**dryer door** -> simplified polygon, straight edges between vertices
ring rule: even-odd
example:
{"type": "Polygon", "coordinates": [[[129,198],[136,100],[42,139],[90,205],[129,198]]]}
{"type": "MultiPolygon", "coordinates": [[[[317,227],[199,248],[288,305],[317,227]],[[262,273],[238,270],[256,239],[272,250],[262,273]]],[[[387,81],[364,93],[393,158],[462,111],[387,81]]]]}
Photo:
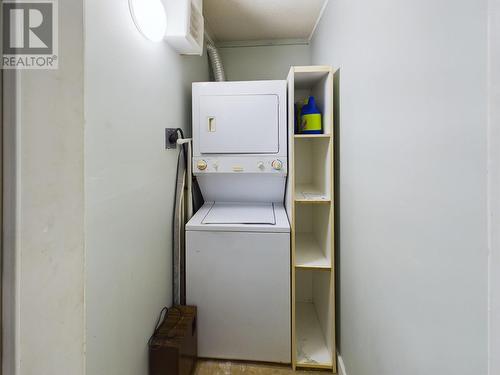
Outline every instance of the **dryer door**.
{"type": "Polygon", "coordinates": [[[277,95],[204,95],[200,97],[199,134],[200,153],[205,154],[222,154],[226,153],[245,154],[268,154],[279,153],[279,100],[277,95]]]}

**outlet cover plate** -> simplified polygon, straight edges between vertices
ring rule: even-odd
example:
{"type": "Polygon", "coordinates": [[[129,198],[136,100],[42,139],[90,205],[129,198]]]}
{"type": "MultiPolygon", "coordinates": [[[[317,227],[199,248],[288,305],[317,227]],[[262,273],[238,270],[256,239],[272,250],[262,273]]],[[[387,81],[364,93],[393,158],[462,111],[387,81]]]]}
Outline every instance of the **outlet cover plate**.
{"type": "Polygon", "coordinates": [[[165,148],[168,149],[176,149],[177,145],[177,143],[175,142],[170,142],[170,136],[175,134],[177,130],[175,129],[177,128],[166,128],[165,131],[165,148]]]}

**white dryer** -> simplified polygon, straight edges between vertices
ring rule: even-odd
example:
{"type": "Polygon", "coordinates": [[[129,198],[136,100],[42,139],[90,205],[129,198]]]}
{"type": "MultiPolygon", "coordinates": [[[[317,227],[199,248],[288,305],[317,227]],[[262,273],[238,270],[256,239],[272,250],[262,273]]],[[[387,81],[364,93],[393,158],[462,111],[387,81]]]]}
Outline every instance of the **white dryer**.
{"type": "Polygon", "coordinates": [[[206,203],[186,225],[186,303],[198,306],[198,353],[201,357],[291,363],[290,244],[290,227],[283,204],[287,169],[286,81],[193,83],[193,168],[206,203]]]}

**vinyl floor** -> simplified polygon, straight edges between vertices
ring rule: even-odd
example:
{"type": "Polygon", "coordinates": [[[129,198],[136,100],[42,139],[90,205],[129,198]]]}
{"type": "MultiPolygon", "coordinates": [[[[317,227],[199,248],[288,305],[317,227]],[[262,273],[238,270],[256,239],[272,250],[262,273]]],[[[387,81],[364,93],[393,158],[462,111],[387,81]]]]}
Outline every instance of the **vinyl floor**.
{"type": "Polygon", "coordinates": [[[217,361],[215,360],[199,360],[196,367],[195,375],[281,375],[304,374],[314,375],[331,374],[331,372],[321,371],[294,371],[288,366],[284,366],[269,364],[259,364],[243,362],[217,361]]]}

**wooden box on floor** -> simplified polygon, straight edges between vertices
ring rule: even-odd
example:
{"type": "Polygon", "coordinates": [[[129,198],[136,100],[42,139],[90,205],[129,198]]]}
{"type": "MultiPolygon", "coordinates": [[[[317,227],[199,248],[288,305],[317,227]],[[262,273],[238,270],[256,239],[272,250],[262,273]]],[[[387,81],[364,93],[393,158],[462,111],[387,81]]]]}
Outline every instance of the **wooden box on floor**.
{"type": "Polygon", "coordinates": [[[156,332],[151,339],[149,345],[149,375],[187,375],[192,374],[195,368],[197,357],[197,309],[193,306],[174,306],[168,310],[166,317],[156,332]]]}

